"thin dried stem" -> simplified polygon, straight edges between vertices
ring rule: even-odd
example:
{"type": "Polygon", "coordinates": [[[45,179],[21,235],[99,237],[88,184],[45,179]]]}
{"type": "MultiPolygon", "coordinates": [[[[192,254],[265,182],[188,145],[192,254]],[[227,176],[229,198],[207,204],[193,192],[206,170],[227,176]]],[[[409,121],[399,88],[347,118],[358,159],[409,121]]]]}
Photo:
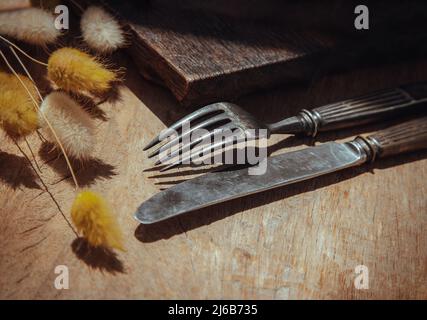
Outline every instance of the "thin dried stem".
{"type": "Polygon", "coordinates": [[[77,190],[78,188],[79,190],[79,185],[74,171],[72,167],[71,163],[61,142],[54,129],[44,113],[40,111],[39,105],[25,84],[20,78],[15,69],[11,66],[9,62],[3,53],[0,49],[0,54],[8,67],[10,69],[20,82],[23,87],[24,87],[28,94],[31,98],[38,112],[43,118],[47,124],[51,131],[62,152],[64,156],[74,182],[77,190]]]}
{"type": "Polygon", "coordinates": [[[47,141],[47,140],[37,128],[36,132],[39,138],[42,143],[47,141]]]}
{"type": "MultiPolygon", "coordinates": [[[[49,195],[57,207],[62,216],[73,232],[78,238],[78,234],[62,210],[59,204],[52,194],[49,190],[46,184],[39,173],[38,172],[33,165],[29,157],[28,156],[22,149],[14,138],[12,138],[13,141],[19,150],[23,155],[26,159],[32,169],[35,173],[39,179],[45,190],[49,195]]],[[[31,149],[30,147],[30,151],[32,152],[31,149]]]]}
{"type": "Polygon", "coordinates": [[[85,11],[83,7],[78,3],[76,3],[78,2],[74,0],[70,0],[81,12],[82,13],[85,11]]]}
{"type": "Polygon", "coordinates": [[[12,46],[9,46],[10,51],[11,50],[15,57],[18,61],[28,77],[33,83],[37,93],[41,101],[42,100],[43,100],[42,96],[34,80],[26,67],[21,60],[12,46]]]}
{"type": "Polygon", "coordinates": [[[1,39],[18,50],[19,51],[29,59],[36,63],[37,63],[46,67],[48,66],[48,64],[38,60],[32,57],[23,50],[20,48],[15,44],[4,37],[0,35],[0,39],[1,39]]]}
{"type": "Polygon", "coordinates": [[[24,140],[26,144],[28,149],[29,149],[32,156],[33,160],[35,164],[35,165],[40,172],[42,172],[40,166],[38,164],[37,160],[33,151],[27,139],[26,138],[25,136],[24,139],[24,140]]]}

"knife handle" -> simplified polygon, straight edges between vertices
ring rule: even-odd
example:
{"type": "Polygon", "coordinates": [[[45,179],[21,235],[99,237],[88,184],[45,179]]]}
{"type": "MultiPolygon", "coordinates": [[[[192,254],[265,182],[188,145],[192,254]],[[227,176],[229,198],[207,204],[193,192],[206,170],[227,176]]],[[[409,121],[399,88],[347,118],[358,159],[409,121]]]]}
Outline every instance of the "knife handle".
{"type": "Polygon", "coordinates": [[[372,161],[379,157],[384,157],[427,148],[427,116],[421,118],[403,123],[377,132],[366,137],[359,136],[352,142],[356,145],[364,150],[368,157],[366,161],[372,161]]]}
{"type": "Polygon", "coordinates": [[[354,98],[316,108],[311,110],[302,110],[298,116],[303,123],[304,130],[308,135],[316,136],[319,131],[326,131],[339,129],[363,124],[376,121],[404,113],[416,111],[427,105],[427,82],[422,82],[403,86],[392,89],[388,89],[375,92],[354,98]]]}

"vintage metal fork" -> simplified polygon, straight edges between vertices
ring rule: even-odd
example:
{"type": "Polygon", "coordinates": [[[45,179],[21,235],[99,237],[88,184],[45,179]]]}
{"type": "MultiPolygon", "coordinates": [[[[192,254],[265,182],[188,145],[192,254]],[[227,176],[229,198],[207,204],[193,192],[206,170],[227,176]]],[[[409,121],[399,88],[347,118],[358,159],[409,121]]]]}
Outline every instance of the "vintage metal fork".
{"type": "MultiPolygon", "coordinates": [[[[304,133],[314,137],[319,132],[339,129],[359,125],[418,110],[426,106],[427,98],[427,82],[406,85],[392,89],[387,89],[309,110],[303,109],[298,115],[270,124],[266,124],[260,121],[237,105],[225,102],[214,103],[201,108],[183,118],[172,125],[148,144],[144,149],[144,151],[160,143],[163,137],[169,136],[173,132],[180,132],[177,136],[167,139],[165,143],[149,154],[150,158],[181,144],[169,154],[159,159],[154,165],[169,162],[170,164],[159,171],[165,171],[190,160],[192,156],[191,152],[182,158],[170,163],[173,159],[182,154],[184,150],[189,151],[207,138],[211,138],[217,133],[224,129],[237,130],[241,134],[236,138],[258,138],[259,129],[267,129],[267,138],[272,133],[284,133],[291,134],[304,133]],[[196,129],[209,129],[208,133],[184,144],[184,138],[188,138],[196,129]],[[189,125],[190,130],[182,130],[185,124],[189,125]]],[[[230,141],[224,140],[207,146],[199,152],[203,155],[226,145],[230,141]]],[[[232,138],[236,139],[235,134],[232,138]]]]}

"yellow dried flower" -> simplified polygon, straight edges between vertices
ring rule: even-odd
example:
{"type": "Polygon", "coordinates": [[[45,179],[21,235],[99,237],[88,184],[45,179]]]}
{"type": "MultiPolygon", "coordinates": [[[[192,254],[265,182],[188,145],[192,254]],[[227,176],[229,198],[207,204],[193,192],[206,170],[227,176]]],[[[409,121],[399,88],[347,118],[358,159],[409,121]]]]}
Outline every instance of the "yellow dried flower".
{"type": "Polygon", "coordinates": [[[90,190],[83,190],[78,193],[72,206],[71,213],[72,220],[79,233],[81,233],[92,246],[97,247],[102,246],[108,248],[115,248],[123,251],[122,236],[116,220],[102,196],[90,190]]]}
{"type": "MultiPolygon", "coordinates": [[[[0,72],[0,124],[9,136],[19,137],[28,135],[38,128],[38,115],[33,101],[17,78],[13,75],[8,74],[4,72],[0,72]]],[[[23,75],[18,75],[38,103],[39,101],[36,90],[31,80],[23,75]]]]}
{"type": "Polygon", "coordinates": [[[65,47],[57,50],[53,52],[48,61],[48,78],[60,88],[70,92],[89,92],[95,94],[100,94],[104,93],[110,89],[113,81],[117,80],[117,76],[116,73],[108,69],[99,61],[94,57],[77,49],[65,47]]]}

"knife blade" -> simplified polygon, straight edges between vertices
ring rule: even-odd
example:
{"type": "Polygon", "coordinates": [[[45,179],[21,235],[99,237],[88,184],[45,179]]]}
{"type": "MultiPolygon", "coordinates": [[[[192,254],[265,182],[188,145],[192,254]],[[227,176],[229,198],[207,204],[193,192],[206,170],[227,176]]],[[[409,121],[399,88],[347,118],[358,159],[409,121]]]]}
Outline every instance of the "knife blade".
{"type": "Polygon", "coordinates": [[[379,132],[373,136],[359,137],[351,141],[343,143],[330,142],[320,145],[267,158],[267,171],[262,175],[251,175],[247,168],[235,170],[212,172],[176,185],[155,195],[140,205],[134,217],[143,224],[149,224],[161,221],[178,215],[237,198],[279,187],[306,180],[351,167],[357,166],[380,157],[391,155],[423,148],[427,148],[427,116],[379,132]]]}

